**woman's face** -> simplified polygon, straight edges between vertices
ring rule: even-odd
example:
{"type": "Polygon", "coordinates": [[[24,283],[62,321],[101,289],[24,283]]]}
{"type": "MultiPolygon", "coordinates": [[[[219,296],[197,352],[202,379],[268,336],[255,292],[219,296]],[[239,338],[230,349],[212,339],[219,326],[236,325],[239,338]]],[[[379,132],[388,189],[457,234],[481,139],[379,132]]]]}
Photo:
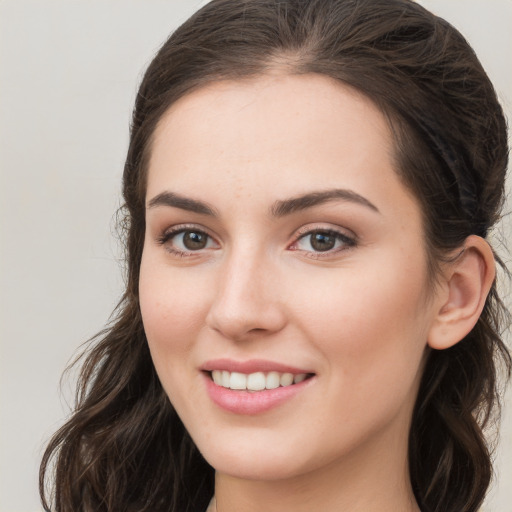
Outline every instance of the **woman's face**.
{"type": "Polygon", "coordinates": [[[153,143],[147,185],[146,235],[140,274],[140,301],[145,330],[155,367],[170,400],[205,458],[220,472],[251,479],[280,479],[326,468],[356,467],[365,460],[396,457],[405,464],[408,428],[419,382],[429,329],[437,312],[436,300],[429,297],[425,248],[419,204],[399,179],[393,167],[393,144],[387,123],[377,108],[368,100],[347,87],[319,75],[288,76],[275,75],[242,82],[219,82],[194,92],[175,103],[159,123],[153,143]]]}

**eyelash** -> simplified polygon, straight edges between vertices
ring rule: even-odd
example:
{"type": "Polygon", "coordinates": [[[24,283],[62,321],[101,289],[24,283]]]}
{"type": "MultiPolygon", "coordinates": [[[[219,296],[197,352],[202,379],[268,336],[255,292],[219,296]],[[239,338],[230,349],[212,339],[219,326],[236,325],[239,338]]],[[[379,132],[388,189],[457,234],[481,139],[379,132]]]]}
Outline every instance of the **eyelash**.
{"type": "Polygon", "coordinates": [[[300,250],[295,247],[302,241],[316,234],[320,234],[326,236],[334,237],[336,243],[341,242],[341,246],[323,251],[304,251],[310,258],[317,259],[332,257],[334,254],[351,249],[357,246],[357,238],[332,228],[316,227],[311,227],[307,226],[299,230],[296,236],[296,239],[289,248],[291,250],[300,250]]]}
{"type": "Polygon", "coordinates": [[[215,239],[210,235],[203,229],[199,229],[193,225],[179,225],[165,231],[162,235],[157,238],[157,243],[165,247],[167,251],[176,256],[183,257],[187,257],[197,255],[201,250],[193,251],[194,250],[185,251],[177,249],[168,243],[171,239],[182,233],[190,232],[205,235],[211,240],[215,239]]]}
{"type": "MultiPolygon", "coordinates": [[[[295,236],[295,240],[292,244],[288,246],[288,250],[301,251],[296,247],[301,241],[316,234],[327,236],[335,237],[335,243],[341,242],[341,247],[325,250],[327,251],[303,251],[311,258],[316,259],[327,258],[342,251],[345,251],[357,246],[357,238],[346,234],[331,228],[313,227],[305,227],[298,231],[295,236]]],[[[187,257],[197,255],[204,249],[184,251],[172,246],[167,243],[178,235],[184,233],[189,232],[204,235],[211,240],[215,240],[208,232],[193,225],[178,225],[166,231],[156,239],[159,245],[166,246],[166,250],[174,256],[187,257]]]]}

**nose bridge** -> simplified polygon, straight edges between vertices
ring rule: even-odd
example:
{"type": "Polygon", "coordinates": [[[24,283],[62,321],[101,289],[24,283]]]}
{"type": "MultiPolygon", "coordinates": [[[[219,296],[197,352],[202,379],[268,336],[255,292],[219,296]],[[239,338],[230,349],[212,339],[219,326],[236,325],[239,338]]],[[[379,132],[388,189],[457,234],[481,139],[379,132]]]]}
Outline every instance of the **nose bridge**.
{"type": "Polygon", "coordinates": [[[285,319],[279,298],[279,291],[276,284],[276,270],[275,266],[264,250],[255,249],[249,242],[233,248],[225,259],[219,272],[216,284],[217,289],[207,319],[208,325],[230,339],[238,339],[256,331],[269,333],[279,331],[284,324],[285,319]]]}

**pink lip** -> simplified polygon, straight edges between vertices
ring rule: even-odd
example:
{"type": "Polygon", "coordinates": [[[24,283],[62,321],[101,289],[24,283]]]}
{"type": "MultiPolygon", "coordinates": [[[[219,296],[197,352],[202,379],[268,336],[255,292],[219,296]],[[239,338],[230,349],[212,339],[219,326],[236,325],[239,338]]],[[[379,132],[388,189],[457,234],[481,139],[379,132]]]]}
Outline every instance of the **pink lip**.
{"type": "Polygon", "coordinates": [[[199,368],[204,371],[223,370],[248,374],[258,372],[267,372],[275,371],[281,373],[291,373],[295,375],[306,373],[315,373],[307,369],[302,369],[279,363],[260,359],[255,359],[244,361],[237,361],[229,359],[216,359],[208,361],[199,368]]]}
{"type": "Polygon", "coordinates": [[[213,402],[221,408],[232,413],[244,415],[253,415],[263,413],[280,405],[289,400],[309,386],[316,378],[311,377],[299,383],[268,390],[263,390],[255,392],[239,390],[232,390],[215,384],[208,373],[214,370],[224,370],[232,372],[248,373],[276,371],[282,373],[302,374],[311,372],[278,363],[262,360],[253,360],[241,362],[225,359],[219,359],[206,362],[201,368],[207,391],[213,402]]]}

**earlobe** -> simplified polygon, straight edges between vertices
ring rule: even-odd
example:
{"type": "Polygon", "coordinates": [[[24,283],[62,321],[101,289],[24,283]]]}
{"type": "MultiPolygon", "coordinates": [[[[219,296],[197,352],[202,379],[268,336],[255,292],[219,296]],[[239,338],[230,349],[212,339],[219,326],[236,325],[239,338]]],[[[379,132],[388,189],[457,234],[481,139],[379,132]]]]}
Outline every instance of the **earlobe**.
{"type": "Polygon", "coordinates": [[[472,329],[476,325],[495,277],[495,263],[492,250],[487,242],[482,238],[472,234],[466,240],[461,252],[454,261],[449,264],[444,275],[445,285],[437,313],[429,332],[428,344],[431,348],[439,350],[449,348],[463,339],[472,329]]]}

